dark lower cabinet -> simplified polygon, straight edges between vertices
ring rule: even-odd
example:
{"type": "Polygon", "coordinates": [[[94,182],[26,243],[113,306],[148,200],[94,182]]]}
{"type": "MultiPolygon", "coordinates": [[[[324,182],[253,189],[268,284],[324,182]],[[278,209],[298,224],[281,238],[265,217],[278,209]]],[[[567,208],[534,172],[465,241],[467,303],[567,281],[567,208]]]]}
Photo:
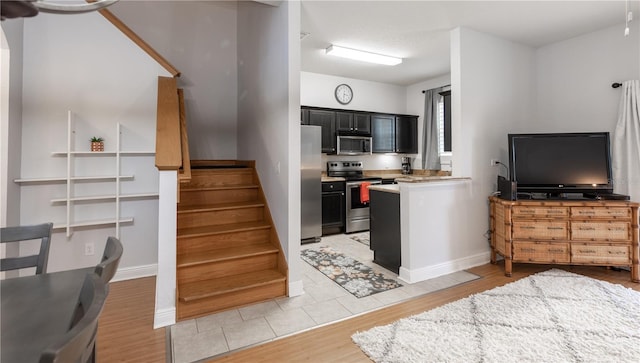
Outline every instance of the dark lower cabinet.
{"type": "Polygon", "coordinates": [[[370,248],[374,253],[373,262],[393,272],[398,273],[401,263],[401,245],[400,222],[400,197],[399,193],[386,192],[370,190],[370,248]]]}
{"type": "Polygon", "coordinates": [[[345,216],[345,186],[344,182],[322,182],[322,234],[324,235],[340,233],[344,230],[345,216]]]}

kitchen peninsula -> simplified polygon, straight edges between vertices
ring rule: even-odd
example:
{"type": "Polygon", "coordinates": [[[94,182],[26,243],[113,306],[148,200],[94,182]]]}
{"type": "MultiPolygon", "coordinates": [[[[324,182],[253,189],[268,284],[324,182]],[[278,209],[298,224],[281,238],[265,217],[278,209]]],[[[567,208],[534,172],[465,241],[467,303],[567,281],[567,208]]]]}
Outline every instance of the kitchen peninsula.
{"type": "Polygon", "coordinates": [[[399,184],[374,186],[369,187],[371,199],[371,248],[374,252],[374,261],[384,267],[399,273],[399,278],[409,283],[413,283],[458,271],[479,264],[486,263],[489,259],[489,251],[470,257],[460,257],[460,252],[455,246],[466,238],[464,233],[466,210],[466,201],[472,196],[471,178],[448,176],[421,176],[409,175],[394,179],[399,184]]]}

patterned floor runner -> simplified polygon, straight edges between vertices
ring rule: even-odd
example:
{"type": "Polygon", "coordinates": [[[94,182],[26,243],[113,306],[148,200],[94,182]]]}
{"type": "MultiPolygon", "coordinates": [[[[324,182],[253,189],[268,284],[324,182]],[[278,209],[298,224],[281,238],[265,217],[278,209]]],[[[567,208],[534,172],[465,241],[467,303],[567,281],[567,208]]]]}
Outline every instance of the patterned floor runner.
{"type": "Polygon", "coordinates": [[[329,247],[323,246],[315,248],[301,251],[301,255],[302,259],[314,267],[355,296],[359,298],[403,286],[395,280],[385,278],[383,274],[374,272],[371,268],[354,259],[343,254],[329,247]]]}

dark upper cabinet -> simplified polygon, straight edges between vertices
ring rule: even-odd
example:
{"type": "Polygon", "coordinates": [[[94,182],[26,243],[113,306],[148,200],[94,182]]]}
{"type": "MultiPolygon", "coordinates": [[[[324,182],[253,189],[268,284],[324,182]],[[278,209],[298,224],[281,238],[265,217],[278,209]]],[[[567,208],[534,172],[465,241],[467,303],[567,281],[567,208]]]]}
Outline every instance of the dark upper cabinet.
{"type": "Polygon", "coordinates": [[[396,147],[395,152],[402,153],[411,153],[418,154],[418,148],[417,135],[418,133],[417,116],[395,116],[395,133],[396,147]]]}
{"type": "Polygon", "coordinates": [[[301,109],[301,124],[321,126],[322,130],[322,153],[335,154],[337,150],[337,134],[363,135],[372,136],[372,142],[371,149],[373,153],[395,153],[414,154],[418,153],[418,116],[383,114],[362,111],[354,111],[311,107],[304,105],[301,109]]]}
{"type": "Polygon", "coordinates": [[[417,126],[417,116],[374,115],[371,115],[371,129],[373,140],[372,152],[377,153],[418,153],[418,148],[417,135],[418,131],[417,126]]]}
{"type": "Polygon", "coordinates": [[[309,124],[312,125],[321,126],[321,152],[330,154],[336,152],[336,134],[335,130],[336,118],[336,112],[323,110],[309,109],[309,124]]]}
{"type": "Polygon", "coordinates": [[[366,113],[356,112],[336,112],[336,131],[340,133],[358,135],[365,135],[369,136],[371,134],[370,115],[366,113]]]}
{"type": "Polygon", "coordinates": [[[372,152],[377,153],[388,153],[395,152],[395,116],[389,115],[374,114],[370,117],[372,140],[372,152]]]}

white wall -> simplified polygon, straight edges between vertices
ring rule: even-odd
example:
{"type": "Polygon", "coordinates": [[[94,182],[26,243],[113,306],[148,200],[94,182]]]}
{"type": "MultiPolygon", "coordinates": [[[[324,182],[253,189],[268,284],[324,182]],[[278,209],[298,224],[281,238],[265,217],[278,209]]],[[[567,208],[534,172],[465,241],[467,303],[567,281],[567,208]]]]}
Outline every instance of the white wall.
{"type": "Polygon", "coordinates": [[[2,207],[0,213],[0,226],[11,226],[19,224],[20,208],[20,197],[19,186],[12,181],[20,176],[20,157],[10,157],[8,155],[19,156],[21,147],[22,90],[23,56],[23,19],[13,19],[2,22],[2,42],[0,70],[1,71],[0,82],[2,89],[1,101],[0,149],[1,155],[0,168],[1,188],[0,203],[2,207]]]}
{"type": "Polygon", "coordinates": [[[237,41],[236,37],[237,17],[237,1],[122,1],[110,7],[111,11],[140,36],[182,73],[178,79],[179,87],[184,89],[190,147],[190,155],[192,159],[236,159],[237,154],[236,131],[237,109],[237,41]]]}
{"type": "MultiPolygon", "coordinates": [[[[406,87],[402,86],[335,76],[306,72],[301,72],[300,91],[301,105],[320,107],[387,113],[407,114],[406,87]],[[342,105],[337,102],[334,92],[336,87],[344,82],[352,88],[354,95],[352,102],[347,105],[342,105]]],[[[338,160],[361,160],[365,169],[376,170],[401,169],[400,155],[386,155],[376,154],[372,155],[342,156],[323,154],[322,158],[323,166],[326,170],[326,162],[338,160]]],[[[415,115],[419,113],[409,113],[415,115]]]]}
{"type": "Polygon", "coordinates": [[[282,2],[278,8],[254,2],[239,2],[238,7],[238,104],[238,158],[254,160],[268,201],[269,206],[289,267],[289,294],[294,295],[302,292],[299,251],[300,247],[300,143],[299,110],[300,106],[299,53],[300,2],[282,2]]]}
{"type": "Polygon", "coordinates": [[[499,171],[504,172],[496,167],[490,166],[490,158],[496,158],[506,161],[507,153],[507,134],[516,125],[526,124],[531,121],[535,103],[534,92],[535,66],[535,54],[532,48],[465,28],[457,28],[452,31],[451,41],[452,59],[451,75],[452,93],[452,123],[453,175],[471,177],[471,188],[464,212],[451,223],[464,226],[467,235],[456,244],[456,257],[461,258],[465,255],[476,255],[488,249],[486,233],[489,227],[488,214],[488,196],[495,190],[496,176],[499,171]]]}
{"type": "Polygon", "coordinates": [[[387,113],[394,113],[405,114],[406,110],[405,87],[396,85],[374,82],[328,75],[306,72],[301,72],[300,79],[300,100],[302,105],[309,106],[387,113]],[[341,105],[335,98],[335,88],[342,83],[348,84],[352,89],[354,94],[353,99],[348,105],[341,105]]]}
{"type": "MultiPolygon", "coordinates": [[[[160,66],[98,13],[69,16],[41,14],[24,22],[24,62],[21,165],[23,178],[66,176],[66,157],[52,157],[51,151],[65,151],[67,143],[67,109],[73,110],[77,130],[73,137],[77,150],[89,150],[89,137],[96,135],[105,137],[105,150],[115,150],[117,122],[122,124],[122,150],[155,150],[157,75],[169,76],[160,66]]],[[[157,254],[158,207],[156,199],[122,201],[121,215],[134,217],[134,224],[121,226],[120,236],[125,249],[119,271],[131,269],[144,274],[154,274],[157,254]]],[[[77,229],[70,239],[57,230],[53,235],[49,265],[51,271],[95,265],[104,246],[107,236],[115,234],[115,227],[93,228],[77,229]],[[96,256],[84,256],[85,242],[95,242],[96,256]]],[[[21,224],[48,222],[65,222],[65,204],[52,204],[49,199],[63,197],[66,191],[64,184],[38,184],[21,186],[21,224]]],[[[121,174],[134,174],[134,181],[122,182],[122,193],[158,192],[158,176],[153,156],[122,158],[121,174]]],[[[110,157],[76,158],[75,175],[106,175],[115,173],[115,160],[110,157]]],[[[88,204],[78,202],[74,208],[74,219],[91,219],[108,214],[115,210],[112,202],[88,204]]],[[[115,192],[113,183],[76,183],[76,195],[96,195],[115,192]]],[[[21,158],[13,153],[9,158],[21,158]]]]}
{"type": "Polygon", "coordinates": [[[621,97],[621,89],[612,89],[611,83],[640,78],[640,22],[634,20],[631,24],[630,36],[623,36],[624,24],[622,24],[542,47],[536,51],[537,73],[537,99],[536,120],[530,124],[523,125],[519,132],[579,132],[614,131],[617,120],[618,105],[621,97]]]}

